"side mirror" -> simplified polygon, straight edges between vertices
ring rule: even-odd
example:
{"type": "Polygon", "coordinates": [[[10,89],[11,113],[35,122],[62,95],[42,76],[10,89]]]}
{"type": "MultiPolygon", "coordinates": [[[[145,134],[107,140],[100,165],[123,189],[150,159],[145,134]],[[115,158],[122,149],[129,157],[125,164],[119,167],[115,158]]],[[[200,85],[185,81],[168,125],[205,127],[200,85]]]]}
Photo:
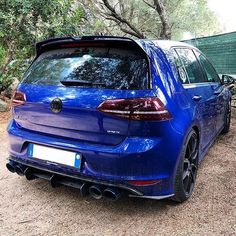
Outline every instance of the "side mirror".
{"type": "Polygon", "coordinates": [[[233,77],[228,75],[222,75],[222,79],[221,80],[222,84],[227,85],[234,84],[236,82],[236,78],[233,77]]]}
{"type": "Polygon", "coordinates": [[[227,75],[222,75],[222,85],[223,83],[226,87],[227,88],[229,89],[232,95],[235,95],[236,93],[236,85],[235,87],[236,83],[236,79],[234,77],[227,75]]]}

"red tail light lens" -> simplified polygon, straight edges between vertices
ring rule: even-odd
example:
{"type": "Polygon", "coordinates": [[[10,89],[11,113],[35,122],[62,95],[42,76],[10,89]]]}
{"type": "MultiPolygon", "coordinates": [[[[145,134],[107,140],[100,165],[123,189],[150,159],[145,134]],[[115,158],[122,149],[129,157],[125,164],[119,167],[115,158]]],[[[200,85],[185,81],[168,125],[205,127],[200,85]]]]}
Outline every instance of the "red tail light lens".
{"type": "Polygon", "coordinates": [[[132,180],[128,181],[128,183],[134,186],[144,186],[153,185],[161,182],[160,178],[159,180],[132,180]]]}
{"type": "Polygon", "coordinates": [[[128,119],[135,120],[146,120],[150,121],[155,120],[167,120],[172,118],[171,114],[169,112],[165,107],[163,103],[161,102],[159,98],[153,97],[147,97],[147,98],[125,99],[106,100],[106,101],[99,105],[98,110],[105,113],[116,116],[128,119]]]}
{"type": "Polygon", "coordinates": [[[26,96],[23,92],[17,91],[15,91],[12,98],[12,105],[13,107],[18,106],[25,104],[26,100],[26,96]]]}

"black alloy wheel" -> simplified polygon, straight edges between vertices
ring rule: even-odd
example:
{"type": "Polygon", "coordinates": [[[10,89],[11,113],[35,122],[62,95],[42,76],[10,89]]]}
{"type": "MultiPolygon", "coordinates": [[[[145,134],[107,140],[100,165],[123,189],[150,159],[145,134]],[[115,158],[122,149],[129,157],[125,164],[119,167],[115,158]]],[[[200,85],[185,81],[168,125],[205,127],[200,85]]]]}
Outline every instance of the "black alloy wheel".
{"type": "Polygon", "coordinates": [[[174,190],[174,194],[175,194],[171,199],[177,202],[183,202],[189,198],[192,194],[196,180],[197,173],[198,167],[199,145],[199,138],[195,130],[192,129],[189,133],[184,144],[182,149],[180,158],[175,179],[174,190]]]}

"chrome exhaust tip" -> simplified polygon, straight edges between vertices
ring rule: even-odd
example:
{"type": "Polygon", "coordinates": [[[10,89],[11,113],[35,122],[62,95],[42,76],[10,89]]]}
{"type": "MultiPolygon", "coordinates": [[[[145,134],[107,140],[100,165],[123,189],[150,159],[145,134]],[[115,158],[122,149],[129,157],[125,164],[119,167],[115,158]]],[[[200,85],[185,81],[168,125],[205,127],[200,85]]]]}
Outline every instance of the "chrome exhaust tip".
{"type": "Polygon", "coordinates": [[[121,193],[118,188],[109,187],[105,189],[103,193],[104,198],[105,198],[111,201],[116,201],[121,197],[121,193]]]}

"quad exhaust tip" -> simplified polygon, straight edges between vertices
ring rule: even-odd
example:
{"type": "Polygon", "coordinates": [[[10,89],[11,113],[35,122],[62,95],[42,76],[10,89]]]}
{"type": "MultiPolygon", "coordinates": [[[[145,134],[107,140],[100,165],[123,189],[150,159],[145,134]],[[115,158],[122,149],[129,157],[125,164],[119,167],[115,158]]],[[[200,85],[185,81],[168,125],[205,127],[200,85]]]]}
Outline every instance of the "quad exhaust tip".
{"type": "Polygon", "coordinates": [[[15,162],[11,161],[9,161],[6,165],[6,167],[10,172],[15,173],[15,168],[17,164],[15,162]]]}
{"type": "Polygon", "coordinates": [[[21,164],[17,164],[17,163],[13,161],[9,161],[6,165],[6,167],[10,172],[15,173],[16,173],[21,176],[24,176],[25,172],[25,171],[27,168],[27,167],[21,164]]]}
{"type": "MultiPolygon", "coordinates": [[[[86,196],[88,194],[92,197],[96,199],[100,199],[103,197],[111,201],[116,201],[121,197],[121,193],[119,189],[114,187],[110,187],[102,185],[96,184],[91,186],[91,184],[87,183],[82,183],[82,184],[79,188],[82,196],[86,196]]],[[[6,165],[6,167],[10,172],[15,173],[16,173],[21,176],[25,176],[27,180],[32,180],[37,178],[39,177],[32,172],[32,168],[22,165],[10,160],[6,165]]],[[[49,180],[51,183],[52,187],[56,187],[61,185],[59,180],[59,184],[57,181],[57,177],[53,174],[49,180]]]]}
{"type": "Polygon", "coordinates": [[[103,193],[104,198],[105,198],[112,201],[117,201],[121,196],[121,191],[120,193],[119,189],[111,187],[109,187],[105,189],[103,193]]]}
{"type": "Polygon", "coordinates": [[[90,196],[96,199],[101,199],[103,197],[111,201],[116,201],[121,197],[121,193],[119,189],[118,188],[110,187],[105,188],[104,186],[98,185],[93,185],[89,188],[89,192],[90,196]]]}
{"type": "Polygon", "coordinates": [[[24,176],[24,173],[27,167],[24,166],[20,164],[15,166],[15,171],[18,175],[23,176],[24,176]]]}
{"type": "Polygon", "coordinates": [[[93,185],[89,188],[89,192],[90,196],[91,196],[96,199],[101,199],[103,195],[103,193],[104,187],[97,185],[93,185]]]}

